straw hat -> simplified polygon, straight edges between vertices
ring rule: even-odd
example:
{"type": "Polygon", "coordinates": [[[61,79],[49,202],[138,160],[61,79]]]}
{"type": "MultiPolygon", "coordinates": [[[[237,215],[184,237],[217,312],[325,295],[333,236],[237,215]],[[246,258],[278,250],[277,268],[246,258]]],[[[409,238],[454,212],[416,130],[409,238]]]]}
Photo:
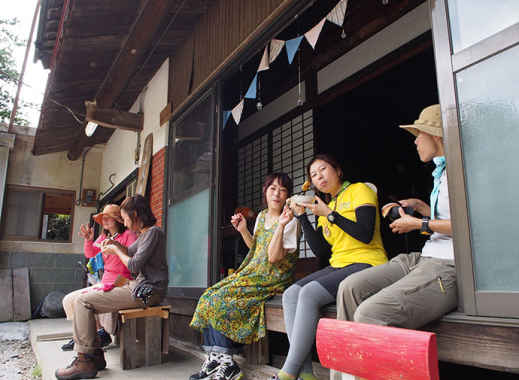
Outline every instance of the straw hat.
{"type": "Polygon", "coordinates": [[[443,137],[441,112],[439,104],[426,107],[420,114],[418,120],[415,120],[414,124],[410,125],[400,125],[400,128],[406,129],[406,130],[415,136],[417,136],[421,130],[422,131],[429,134],[435,136],[443,137]]]}
{"type": "Polygon", "coordinates": [[[104,207],[104,208],[102,212],[97,214],[93,216],[94,221],[99,224],[102,225],[103,216],[105,215],[110,217],[114,219],[120,223],[123,223],[122,216],[121,218],[120,208],[118,205],[114,204],[109,204],[104,207]]]}

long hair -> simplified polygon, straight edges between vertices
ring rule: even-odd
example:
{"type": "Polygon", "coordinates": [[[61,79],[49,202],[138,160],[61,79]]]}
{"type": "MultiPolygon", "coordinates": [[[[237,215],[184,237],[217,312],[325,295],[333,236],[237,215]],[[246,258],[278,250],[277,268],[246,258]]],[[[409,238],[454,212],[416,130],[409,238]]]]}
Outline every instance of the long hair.
{"type": "Polygon", "coordinates": [[[264,206],[268,205],[267,204],[266,196],[266,192],[269,186],[277,179],[279,184],[284,187],[288,190],[288,196],[290,197],[292,193],[293,187],[293,183],[291,178],[286,173],[280,172],[275,172],[277,173],[272,173],[266,176],[265,180],[262,187],[263,201],[264,206]]]}
{"type": "Polygon", "coordinates": [[[156,218],[153,214],[149,205],[148,201],[141,195],[136,195],[125,199],[121,205],[121,210],[124,210],[128,215],[134,224],[142,221],[143,227],[150,227],[156,224],[156,218]]]}

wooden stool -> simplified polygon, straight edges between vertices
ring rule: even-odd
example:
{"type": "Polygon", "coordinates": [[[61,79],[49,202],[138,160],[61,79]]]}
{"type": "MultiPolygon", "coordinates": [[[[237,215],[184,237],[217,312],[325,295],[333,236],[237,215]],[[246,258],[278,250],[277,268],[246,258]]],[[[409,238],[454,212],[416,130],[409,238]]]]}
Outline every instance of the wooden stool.
{"type": "Polygon", "coordinates": [[[162,363],[162,354],[167,354],[169,350],[169,316],[171,305],[143,308],[119,310],[120,327],[120,358],[122,369],[130,369],[143,366],[150,366],[162,363]]]}

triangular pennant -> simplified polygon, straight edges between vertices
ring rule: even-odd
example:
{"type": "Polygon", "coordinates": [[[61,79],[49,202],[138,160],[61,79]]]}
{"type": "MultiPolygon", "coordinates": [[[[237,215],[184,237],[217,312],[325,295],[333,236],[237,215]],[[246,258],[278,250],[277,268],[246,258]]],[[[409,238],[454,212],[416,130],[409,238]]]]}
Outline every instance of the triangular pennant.
{"type": "Polygon", "coordinates": [[[267,70],[269,69],[269,50],[268,46],[266,46],[261,60],[257,72],[267,70]]]}
{"type": "Polygon", "coordinates": [[[306,31],[305,36],[307,40],[314,50],[317,41],[322,30],[326,18],[323,18],[322,20],[311,29],[307,32],[306,31]]]}
{"type": "Polygon", "coordinates": [[[258,74],[256,73],[248,89],[246,95],[245,93],[245,98],[251,99],[255,99],[257,96],[257,82],[258,74]]]}
{"type": "Polygon", "coordinates": [[[302,39],[305,36],[300,36],[293,39],[289,40],[288,39],[285,43],[288,57],[289,64],[291,64],[300,44],[302,39]]]}
{"type": "Polygon", "coordinates": [[[227,110],[224,110],[223,113],[223,128],[225,128],[227,122],[231,114],[231,111],[227,110]]]}
{"type": "Polygon", "coordinates": [[[237,125],[238,124],[239,124],[242,114],[244,105],[244,101],[243,99],[233,108],[232,113],[232,115],[237,125]]]}
{"type": "Polygon", "coordinates": [[[276,39],[272,39],[270,43],[270,47],[269,56],[270,56],[269,63],[271,63],[277,58],[285,44],[285,41],[276,39]]]}
{"type": "Polygon", "coordinates": [[[348,0],[341,0],[329,13],[326,18],[329,21],[341,27],[343,26],[346,11],[348,3],[348,0]]]}

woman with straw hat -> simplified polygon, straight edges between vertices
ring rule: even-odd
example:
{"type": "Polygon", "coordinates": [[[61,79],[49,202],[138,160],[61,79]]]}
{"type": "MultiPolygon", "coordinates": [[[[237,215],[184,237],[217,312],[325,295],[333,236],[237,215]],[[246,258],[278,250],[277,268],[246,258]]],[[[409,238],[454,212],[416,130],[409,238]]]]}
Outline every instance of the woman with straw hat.
{"type": "Polygon", "coordinates": [[[457,290],[446,171],[444,155],[441,112],[439,105],[433,105],[424,109],[414,124],[400,126],[414,135],[416,148],[422,162],[434,161],[436,167],[432,174],[434,182],[429,204],[419,199],[407,199],[399,201],[401,207],[412,207],[421,214],[423,218],[417,218],[407,214],[400,208],[400,217],[390,224],[392,232],[401,234],[416,230],[430,237],[421,251],[398,255],[386,264],[357,273],[347,278],[341,283],[337,297],[338,318],[373,324],[403,327],[414,329],[419,328],[453,310],[457,304],[457,290]]]}
{"type": "MultiPolygon", "coordinates": [[[[126,282],[132,278],[128,268],[123,264],[119,258],[113,255],[106,255],[101,253],[101,245],[104,240],[109,239],[113,239],[125,246],[131,245],[137,238],[134,232],[125,229],[121,215],[119,206],[115,204],[107,204],[101,212],[93,216],[93,220],[102,227],[102,234],[94,241],[94,232],[92,227],[84,224],[80,226],[79,236],[84,239],[84,253],[87,258],[94,258],[98,255],[102,255],[104,271],[101,282],[90,287],[73,291],[63,298],[63,306],[68,320],[72,320],[74,312],[74,302],[79,295],[92,291],[109,291],[114,287],[126,282]]],[[[110,336],[101,325],[105,326],[108,331],[113,332],[115,324],[112,320],[112,313],[107,314],[100,314],[96,320],[98,329],[98,333],[102,346],[108,345],[111,341],[110,336]]],[[[74,341],[72,340],[62,346],[62,350],[66,351],[74,349],[74,341]]]]}

